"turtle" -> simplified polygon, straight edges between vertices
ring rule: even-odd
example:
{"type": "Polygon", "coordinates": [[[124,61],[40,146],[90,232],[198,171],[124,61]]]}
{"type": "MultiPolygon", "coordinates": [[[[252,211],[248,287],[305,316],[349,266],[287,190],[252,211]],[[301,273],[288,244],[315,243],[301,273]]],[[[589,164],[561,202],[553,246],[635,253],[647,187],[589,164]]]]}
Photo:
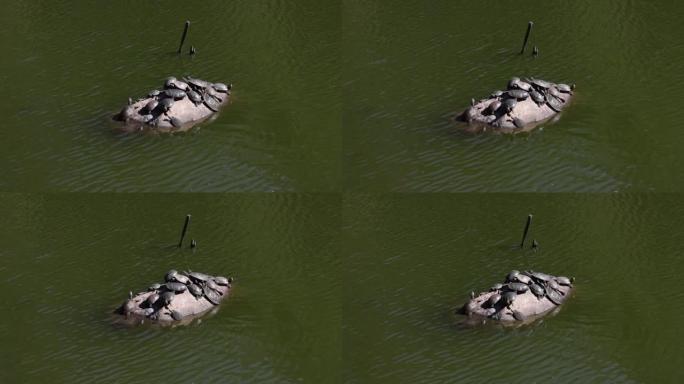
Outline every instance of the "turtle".
{"type": "Polygon", "coordinates": [[[152,122],[156,118],[154,115],[150,114],[146,114],[142,116],[141,119],[143,123],[148,123],[152,122]]]}
{"type": "MultiPolygon", "coordinates": [[[[207,87],[205,90],[205,95],[211,96],[213,98],[220,102],[224,101],[223,100],[223,95],[217,91],[212,87],[207,87]]],[[[474,99],[470,100],[473,101],[474,101],[474,99]]],[[[474,107],[474,104],[470,104],[473,105],[474,107]]]]}
{"type": "Polygon", "coordinates": [[[571,280],[568,278],[564,276],[558,276],[557,278],[556,276],[556,280],[560,285],[567,286],[571,286],[572,284],[571,280]]]}
{"type": "Polygon", "coordinates": [[[164,85],[166,89],[173,87],[173,83],[177,80],[175,77],[169,77],[165,80],[165,84],[164,85]]]}
{"type": "Polygon", "coordinates": [[[179,118],[175,117],[170,117],[172,118],[168,119],[172,126],[176,128],[178,128],[182,127],[182,122],[179,118]]]}
{"type": "Polygon", "coordinates": [[[196,282],[203,283],[208,280],[212,278],[212,277],[206,274],[198,272],[189,272],[185,274],[192,280],[196,282]]]}
{"type": "Polygon", "coordinates": [[[569,85],[561,83],[559,84],[556,85],[556,86],[559,91],[563,93],[572,93],[572,89],[569,85]]]}
{"type": "Polygon", "coordinates": [[[160,91],[155,89],[148,93],[148,97],[153,98],[153,97],[157,97],[161,92],[160,91]]]}
{"type": "Polygon", "coordinates": [[[187,92],[188,99],[189,98],[193,103],[197,104],[202,102],[202,96],[197,92],[193,90],[191,90],[187,92]]]}
{"type": "Polygon", "coordinates": [[[501,298],[502,299],[505,306],[510,306],[513,302],[515,298],[517,295],[517,293],[513,291],[508,291],[504,293],[503,294],[501,298]]]}
{"type": "Polygon", "coordinates": [[[520,80],[520,78],[516,77],[514,77],[510,79],[507,86],[507,89],[513,89],[517,87],[517,84],[520,80]]]}
{"type": "Polygon", "coordinates": [[[155,291],[161,288],[161,284],[157,283],[153,283],[155,284],[150,285],[148,289],[148,291],[155,291]]]}
{"type": "Polygon", "coordinates": [[[528,291],[530,287],[526,284],[520,283],[514,283],[516,282],[507,284],[506,288],[511,291],[514,291],[519,293],[523,293],[528,291]]]}
{"type": "Polygon", "coordinates": [[[165,291],[167,292],[163,292],[160,296],[160,300],[162,300],[163,307],[164,306],[168,306],[171,302],[175,296],[175,293],[171,291],[165,291]]]}
{"type": "Polygon", "coordinates": [[[168,271],[165,276],[165,281],[168,282],[173,281],[174,279],[174,278],[178,273],[176,270],[172,269],[168,271]]]}
{"type": "Polygon", "coordinates": [[[183,317],[180,312],[176,310],[172,310],[170,313],[171,316],[174,320],[179,321],[183,318],[183,317]]]}
{"type": "Polygon", "coordinates": [[[219,92],[224,93],[228,93],[229,89],[227,85],[222,83],[214,83],[213,85],[212,83],[212,88],[219,92]]]}
{"type": "Polygon", "coordinates": [[[503,91],[499,90],[495,91],[489,96],[492,98],[497,98],[501,97],[504,93],[503,91]]]}
{"type": "Polygon", "coordinates": [[[491,295],[487,301],[487,303],[490,308],[495,306],[501,299],[501,295],[497,293],[496,293],[492,295],[491,295]]]}
{"type": "Polygon", "coordinates": [[[503,101],[502,106],[503,110],[507,113],[509,113],[514,109],[517,104],[517,102],[515,99],[511,98],[510,98],[503,101]]]}
{"type": "Polygon", "coordinates": [[[214,282],[215,282],[220,285],[224,286],[228,286],[229,284],[229,282],[227,278],[222,276],[217,276],[215,277],[214,278],[214,282]]]}
{"type": "Polygon", "coordinates": [[[495,114],[495,113],[501,106],[501,101],[495,99],[493,102],[491,102],[485,110],[485,113],[490,115],[495,114]]]}
{"type": "Polygon", "coordinates": [[[543,297],[545,295],[545,291],[543,287],[538,284],[534,283],[530,285],[530,290],[533,294],[539,298],[543,297]]]}
{"type": "Polygon", "coordinates": [[[147,297],[146,302],[148,305],[148,307],[152,307],[160,297],[159,294],[155,293],[153,293],[147,297]]]}
{"type": "Polygon", "coordinates": [[[183,91],[179,89],[171,88],[173,89],[166,89],[164,92],[166,96],[172,98],[176,100],[181,100],[186,97],[186,93],[183,91]]]}
{"type": "Polygon", "coordinates": [[[188,290],[193,296],[197,297],[201,297],[203,294],[203,290],[197,285],[193,283],[192,282],[189,286],[188,284],[188,290]]]}
{"type": "Polygon", "coordinates": [[[170,291],[179,292],[184,292],[187,288],[188,287],[184,284],[176,282],[169,282],[165,284],[166,289],[170,291]]]}
{"type": "Polygon", "coordinates": [[[521,273],[517,270],[513,270],[507,275],[506,280],[508,282],[515,281],[516,277],[521,273]]]}
{"type": "Polygon", "coordinates": [[[150,112],[152,112],[159,104],[159,102],[155,99],[154,99],[150,101],[143,107],[143,110],[150,112]]]}
{"type": "Polygon", "coordinates": [[[202,90],[210,86],[212,84],[210,83],[200,79],[196,79],[188,76],[183,79],[184,80],[192,87],[196,89],[202,90]]]}
{"type": "Polygon", "coordinates": [[[515,127],[520,129],[524,128],[525,124],[525,122],[521,119],[517,117],[515,117],[514,119],[513,117],[513,122],[515,126],[515,127]]]}
{"type": "Polygon", "coordinates": [[[490,291],[497,291],[502,289],[504,284],[498,283],[494,285],[490,288],[490,291]]]}
{"type": "Polygon", "coordinates": [[[143,314],[146,318],[147,317],[151,315],[155,312],[155,309],[150,307],[143,309],[143,314]]]}
{"type": "Polygon", "coordinates": [[[560,289],[560,286],[556,280],[552,279],[547,282],[547,286],[557,291],[561,290],[560,289]]]}
{"type": "Polygon", "coordinates": [[[513,90],[509,90],[506,92],[508,96],[514,99],[521,100],[525,100],[529,97],[529,93],[525,91],[518,89],[511,89],[513,90]]]}
{"type": "Polygon", "coordinates": [[[220,107],[220,105],[218,101],[212,97],[206,97],[208,98],[204,98],[204,105],[208,108],[214,112],[218,112],[220,107]]]}
{"type": "Polygon", "coordinates": [[[561,305],[563,300],[559,293],[552,289],[548,287],[547,286],[546,293],[546,297],[552,302],[557,305],[561,305]]]}
{"type": "Polygon", "coordinates": [[[215,291],[205,286],[203,289],[204,297],[210,302],[215,305],[218,305],[220,302],[220,298],[219,294],[215,291]]]}
{"type": "Polygon", "coordinates": [[[163,98],[159,103],[158,109],[159,108],[164,112],[165,112],[169,111],[172,107],[174,103],[174,99],[172,98],[163,98]]]}
{"type": "Polygon", "coordinates": [[[552,279],[554,277],[553,276],[540,272],[530,271],[526,271],[525,274],[537,280],[538,281],[546,282],[552,279]]]}
{"type": "Polygon", "coordinates": [[[550,88],[552,85],[552,84],[544,80],[531,78],[531,84],[536,87],[536,88],[545,90],[546,89],[550,88]]]}
{"type": "Polygon", "coordinates": [[[547,91],[548,94],[562,101],[563,102],[565,102],[565,99],[561,96],[563,96],[558,89],[554,87],[550,87],[547,91]]]}
{"type": "Polygon", "coordinates": [[[532,86],[528,83],[522,80],[520,80],[515,84],[518,89],[529,92],[532,88],[532,86]]]}
{"type": "Polygon", "coordinates": [[[172,84],[173,87],[180,90],[187,92],[190,88],[188,84],[184,82],[179,80],[175,80],[172,84]]]}
{"type": "Polygon", "coordinates": [[[173,281],[184,284],[188,284],[190,281],[190,279],[186,276],[180,273],[178,273],[173,277],[173,281]]]}
{"type": "Polygon", "coordinates": [[[216,284],[216,282],[212,279],[210,279],[205,282],[205,286],[213,290],[218,290],[219,288],[218,284],[216,284]]]}
{"type": "Polygon", "coordinates": [[[561,112],[563,107],[563,105],[561,101],[554,97],[550,95],[547,95],[547,104],[550,108],[556,112],[561,112]]]}
{"type": "Polygon", "coordinates": [[[532,100],[538,104],[542,104],[546,102],[546,100],[545,96],[541,93],[535,90],[529,93],[532,100]]]}
{"type": "Polygon", "coordinates": [[[519,275],[515,276],[514,281],[525,284],[529,284],[531,280],[532,279],[528,276],[523,274],[517,274],[519,275]]]}
{"type": "Polygon", "coordinates": [[[518,321],[524,321],[525,319],[525,317],[523,313],[517,310],[513,310],[512,313],[513,317],[518,321]]]}

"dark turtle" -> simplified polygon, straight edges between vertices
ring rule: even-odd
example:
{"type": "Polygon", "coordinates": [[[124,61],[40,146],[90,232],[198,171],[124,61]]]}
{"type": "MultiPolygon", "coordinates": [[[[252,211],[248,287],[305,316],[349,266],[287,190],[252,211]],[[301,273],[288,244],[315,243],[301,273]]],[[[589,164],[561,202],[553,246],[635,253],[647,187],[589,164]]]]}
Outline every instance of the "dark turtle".
{"type": "Polygon", "coordinates": [[[156,118],[154,115],[150,114],[146,114],[141,117],[141,121],[144,123],[149,123],[156,119],[156,118]]]}
{"type": "Polygon", "coordinates": [[[560,294],[556,291],[548,287],[546,289],[546,297],[552,302],[557,305],[561,305],[563,300],[560,294]]]}
{"type": "Polygon", "coordinates": [[[169,282],[165,284],[166,289],[170,291],[179,292],[184,292],[187,288],[188,287],[184,284],[176,282],[169,282]]]}
{"type": "Polygon", "coordinates": [[[508,290],[513,291],[520,293],[523,293],[528,291],[529,287],[527,284],[519,283],[508,283],[506,287],[508,290]]]}
{"type": "Polygon", "coordinates": [[[525,284],[529,284],[531,280],[532,279],[528,276],[523,274],[519,274],[514,278],[513,282],[514,281],[525,284]]]}
{"type": "Polygon", "coordinates": [[[561,112],[563,107],[563,105],[561,101],[554,97],[550,95],[547,95],[547,104],[550,108],[556,112],[561,112]]]}
{"type": "Polygon", "coordinates": [[[504,93],[504,92],[500,90],[496,90],[498,91],[493,92],[490,97],[493,98],[497,98],[501,97],[504,93]]]}
{"type": "Polygon", "coordinates": [[[184,82],[179,80],[175,80],[172,84],[173,87],[180,90],[187,92],[190,88],[188,84],[184,82]]]}
{"type": "Polygon", "coordinates": [[[543,297],[545,295],[545,291],[543,287],[538,284],[534,283],[531,285],[530,286],[530,290],[533,294],[539,298],[539,297],[543,297]]]}
{"type": "Polygon", "coordinates": [[[515,84],[518,89],[529,92],[532,88],[532,86],[528,83],[524,81],[520,80],[515,84]]]}
{"type": "Polygon", "coordinates": [[[159,103],[156,99],[154,99],[150,101],[142,108],[146,111],[151,112],[159,105],[159,103]]]}
{"type": "Polygon", "coordinates": [[[500,108],[502,103],[498,100],[495,100],[489,104],[485,111],[485,113],[490,115],[495,114],[496,111],[500,108]]]}
{"type": "Polygon", "coordinates": [[[165,81],[165,85],[164,85],[166,89],[173,87],[173,83],[177,80],[175,77],[168,77],[165,81]]]}
{"type": "Polygon", "coordinates": [[[187,92],[187,95],[190,100],[194,103],[197,104],[202,102],[202,97],[200,94],[193,90],[187,92]]]}
{"type": "Polygon", "coordinates": [[[169,270],[165,275],[165,281],[168,282],[174,281],[174,277],[179,273],[176,270],[172,269],[173,270],[169,270]]]}
{"type": "Polygon", "coordinates": [[[168,119],[172,126],[176,128],[178,128],[182,127],[182,122],[179,118],[175,117],[170,117],[172,118],[168,119]]]}
{"type": "Polygon", "coordinates": [[[515,281],[515,280],[520,273],[518,270],[513,270],[507,275],[506,280],[508,282],[515,281]]]}
{"type": "Polygon", "coordinates": [[[176,100],[181,100],[186,97],[186,93],[183,91],[179,89],[171,88],[173,89],[166,89],[164,92],[167,97],[172,98],[176,100]]]}
{"type": "Polygon", "coordinates": [[[220,302],[220,298],[219,294],[215,291],[205,286],[203,289],[204,297],[214,305],[218,305],[220,302]]]}
{"type": "Polygon", "coordinates": [[[183,318],[183,317],[180,312],[176,310],[172,310],[170,313],[171,316],[174,320],[179,321],[183,318]]]}
{"type": "Polygon", "coordinates": [[[505,306],[509,306],[512,304],[514,300],[517,295],[517,293],[513,291],[506,291],[508,292],[503,293],[501,299],[502,299],[505,306]]]}
{"type": "Polygon", "coordinates": [[[210,86],[212,84],[208,82],[200,79],[196,79],[191,77],[185,77],[184,80],[192,87],[196,89],[202,90],[210,86]]]}
{"type": "Polygon", "coordinates": [[[514,77],[510,79],[507,85],[507,89],[512,89],[516,88],[518,83],[520,80],[520,78],[516,77],[514,77]]]}
{"type": "Polygon", "coordinates": [[[513,117],[513,122],[516,128],[522,129],[525,125],[525,122],[521,119],[517,117],[515,117],[514,119],[513,117]]]}
{"type": "Polygon", "coordinates": [[[502,289],[504,284],[498,283],[494,285],[490,288],[490,291],[497,291],[502,289]]]}
{"type": "Polygon", "coordinates": [[[512,313],[513,317],[518,321],[522,321],[526,319],[525,318],[524,314],[517,310],[513,310],[512,313]]]}
{"type": "Polygon", "coordinates": [[[212,278],[211,276],[198,272],[188,272],[186,275],[192,280],[196,282],[203,283],[212,278]]]}
{"type": "Polygon", "coordinates": [[[495,306],[501,299],[501,295],[499,294],[492,294],[487,301],[487,304],[490,308],[495,306]]]}
{"type": "Polygon", "coordinates": [[[207,95],[215,99],[220,102],[224,101],[223,100],[224,95],[220,93],[213,88],[211,87],[209,87],[205,89],[205,100],[207,95]]]}
{"type": "Polygon", "coordinates": [[[204,105],[208,108],[214,112],[218,112],[220,107],[219,103],[215,98],[211,97],[208,97],[204,98],[204,105]]]}
{"type": "Polygon", "coordinates": [[[168,306],[171,302],[175,296],[175,293],[171,291],[167,291],[165,292],[164,292],[160,295],[160,299],[162,303],[164,306],[168,306]]]}
{"type": "Polygon", "coordinates": [[[547,286],[557,291],[560,290],[560,285],[554,280],[552,279],[547,282],[547,286]]]}
{"type": "Polygon", "coordinates": [[[215,282],[220,285],[225,286],[229,285],[229,282],[227,278],[222,276],[218,276],[214,277],[214,279],[215,282]]]}
{"type": "Polygon", "coordinates": [[[161,284],[157,283],[155,283],[149,286],[148,291],[155,291],[161,288],[161,284]]]}
{"type": "Polygon", "coordinates": [[[196,297],[204,295],[203,294],[203,290],[197,285],[193,283],[193,284],[188,285],[188,289],[192,295],[196,297]]]}
{"type": "Polygon", "coordinates": [[[157,293],[152,293],[154,294],[149,295],[146,301],[147,305],[150,307],[152,307],[160,297],[157,293]]]}
{"type": "Polygon", "coordinates": [[[562,84],[557,84],[556,86],[559,91],[563,93],[572,93],[572,89],[569,85],[560,83],[562,84]]]}
{"type": "Polygon", "coordinates": [[[151,315],[155,312],[155,309],[153,308],[145,308],[143,311],[143,315],[147,317],[151,315]]]}
{"type": "Polygon", "coordinates": [[[534,77],[531,81],[531,84],[539,89],[541,89],[545,90],[551,87],[553,85],[552,84],[546,81],[539,79],[534,79],[534,77]]]}
{"type": "Polygon", "coordinates": [[[550,87],[547,91],[548,94],[562,101],[563,102],[565,102],[565,100],[563,97],[563,96],[559,90],[554,87],[550,87]]]}
{"type": "Polygon", "coordinates": [[[525,91],[518,89],[511,89],[513,90],[509,90],[506,92],[508,96],[514,99],[521,100],[525,100],[529,97],[529,93],[525,91]]]}
{"type": "Polygon", "coordinates": [[[517,101],[515,99],[511,98],[510,98],[503,101],[502,106],[501,108],[507,113],[511,112],[515,107],[517,105],[517,101]]]}
{"type": "Polygon", "coordinates": [[[218,284],[216,284],[216,282],[212,279],[210,279],[206,281],[205,284],[207,287],[213,290],[218,290],[219,288],[218,284]]]}
{"type": "Polygon", "coordinates": [[[178,273],[173,277],[173,281],[184,284],[188,284],[190,281],[188,277],[182,274],[178,273]]]}
{"type": "Polygon", "coordinates": [[[211,86],[217,91],[223,93],[227,93],[229,90],[228,86],[226,84],[220,83],[215,83],[211,86]]]}
{"type": "Polygon", "coordinates": [[[546,100],[545,96],[541,93],[535,90],[535,91],[530,92],[530,96],[534,102],[535,102],[538,104],[542,104],[546,102],[546,100]]]}
{"type": "Polygon", "coordinates": [[[568,278],[564,276],[558,276],[557,278],[556,276],[556,281],[561,285],[567,286],[571,286],[572,284],[571,280],[568,278]]]}
{"type": "Polygon", "coordinates": [[[530,271],[526,271],[525,274],[537,280],[538,281],[546,282],[552,279],[554,277],[553,276],[540,272],[530,271]]]}
{"type": "Polygon", "coordinates": [[[151,91],[148,95],[148,97],[157,97],[161,92],[158,90],[155,90],[151,91]]]}
{"type": "Polygon", "coordinates": [[[170,110],[174,103],[174,99],[172,98],[163,98],[159,103],[158,108],[164,112],[166,112],[170,110]]]}

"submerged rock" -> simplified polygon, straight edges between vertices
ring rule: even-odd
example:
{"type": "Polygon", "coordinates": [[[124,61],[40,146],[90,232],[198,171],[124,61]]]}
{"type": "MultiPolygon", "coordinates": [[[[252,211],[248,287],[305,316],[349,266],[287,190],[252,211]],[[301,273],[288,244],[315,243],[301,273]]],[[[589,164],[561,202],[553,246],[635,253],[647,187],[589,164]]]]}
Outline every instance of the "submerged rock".
{"type": "Polygon", "coordinates": [[[156,283],[151,285],[148,290],[135,294],[115,310],[118,322],[130,325],[136,325],[147,321],[164,325],[168,325],[180,323],[185,324],[189,323],[194,319],[217,308],[221,301],[228,297],[232,288],[233,278],[216,277],[196,272],[189,273],[172,271],[173,273],[167,273],[165,277],[166,282],[162,284],[156,283]]]}
{"type": "Polygon", "coordinates": [[[569,104],[574,96],[574,85],[557,84],[534,78],[512,78],[509,82],[505,91],[495,91],[489,97],[475,102],[456,117],[457,121],[468,123],[467,130],[473,132],[487,131],[487,129],[507,133],[512,132],[529,131],[538,125],[554,118],[569,104]]]}
{"type": "Polygon", "coordinates": [[[198,79],[186,77],[181,80],[171,77],[165,80],[162,90],[155,89],[148,93],[146,97],[131,102],[112,118],[113,120],[122,122],[121,129],[125,131],[137,131],[147,129],[159,131],[185,131],[199,123],[214,117],[221,107],[230,102],[232,85],[227,85],[223,83],[213,83],[198,79]]]}
{"type": "Polygon", "coordinates": [[[488,319],[510,324],[518,324],[531,322],[545,315],[553,312],[569,298],[573,290],[573,279],[561,276],[555,276],[533,271],[518,272],[513,270],[506,278],[503,284],[497,284],[488,291],[477,294],[462,306],[459,312],[467,316],[467,323],[479,324],[488,319]]]}

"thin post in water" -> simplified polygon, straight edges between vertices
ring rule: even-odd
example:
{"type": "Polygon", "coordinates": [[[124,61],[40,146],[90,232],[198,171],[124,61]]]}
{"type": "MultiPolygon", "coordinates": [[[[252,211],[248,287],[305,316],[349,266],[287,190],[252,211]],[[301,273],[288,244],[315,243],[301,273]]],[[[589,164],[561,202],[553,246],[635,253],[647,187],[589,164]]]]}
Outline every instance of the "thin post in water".
{"type": "Polygon", "coordinates": [[[184,29],[180,43],[180,45],[177,52],[179,54],[181,53],[183,45],[187,35],[188,30],[190,25],[190,21],[186,19],[184,29]]]}
{"type": "Polygon", "coordinates": [[[531,20],[530,22],[529,20],[527,30],[525,36],[523,45],[520,53],[521,55],[525,52],[526,46],[532,30],[534,24],[531,20]]]}
{"type": "Polygon", "coordinates": [[[180,240],[178,245],[178,249],[182,247],[183,240],[185,236],[190,222],[191,216],[189,213],[185,218],[184,224],[181,235],[180,240]]]}
{"type": "Polygon", "coordinates": [[[527,218],[526,224],[524,230],[523,236],[521,241],[520,248],[522,249],[524,246],[525,241],[530,227],[533,215],[531,214],[529,214],[527,218]]]}

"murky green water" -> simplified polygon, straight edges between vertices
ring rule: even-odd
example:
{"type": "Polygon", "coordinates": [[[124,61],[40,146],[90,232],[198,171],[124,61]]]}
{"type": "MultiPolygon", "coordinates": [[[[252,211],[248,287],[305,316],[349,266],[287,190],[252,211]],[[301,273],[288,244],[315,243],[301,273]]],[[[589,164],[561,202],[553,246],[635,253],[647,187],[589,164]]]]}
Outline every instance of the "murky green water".
{"type": "Polygon", "coordinates": [[[337,196],[253,195],[82,195],[6,195],[0,195],[0,243],[0,282],[3,313],[0,322],[0,383],[55,382],[71,383],[116,382],[323,382],[340,369],[341,288],[339,282],[340,261],[337,254],[337,230],[340,224],[340,200],[337,196]],[[126,298],[129,290],[143,289],[173,268],[237,276],[233,297],[222,303],[216,316],[202,318],[202,323],[173,329],[161,329],[145,326],[129,329],[112,325],[110,312],[126,298]],[[193,215],[185,247],[193,237],[199,243],[196,251],[175,248],[186,213],[193,215]]]}
{"type": "Polygon", "coordinates": [[[0,77],[6,96],[0,104],[3,132],[0,148],[4,173],[0,185],[4,190],[117,191],[177,192],[182,191],[328,191],[338,189],[341,147],[339,82],[340,6],[338,2],[303,1],[287,2],[273,0],[188,3],[118,1],[113,3],[57,1],[17,1],[6,4],[0,16],[0,46],[4,54],[0,64],[0,77]],[[129,96],[138,97],[161,85],[167,76],[186,74],[214,81],[232,82],[235,87],[233,104],[223,110],[218,119],[189,134],[169,136],[116,135],[107,120],[125,104],[129,96]],[[198,52],[193,59],[187,55],[175,56],[185,19],[192,20],[185,49],[194,44],[198,52]]]}

